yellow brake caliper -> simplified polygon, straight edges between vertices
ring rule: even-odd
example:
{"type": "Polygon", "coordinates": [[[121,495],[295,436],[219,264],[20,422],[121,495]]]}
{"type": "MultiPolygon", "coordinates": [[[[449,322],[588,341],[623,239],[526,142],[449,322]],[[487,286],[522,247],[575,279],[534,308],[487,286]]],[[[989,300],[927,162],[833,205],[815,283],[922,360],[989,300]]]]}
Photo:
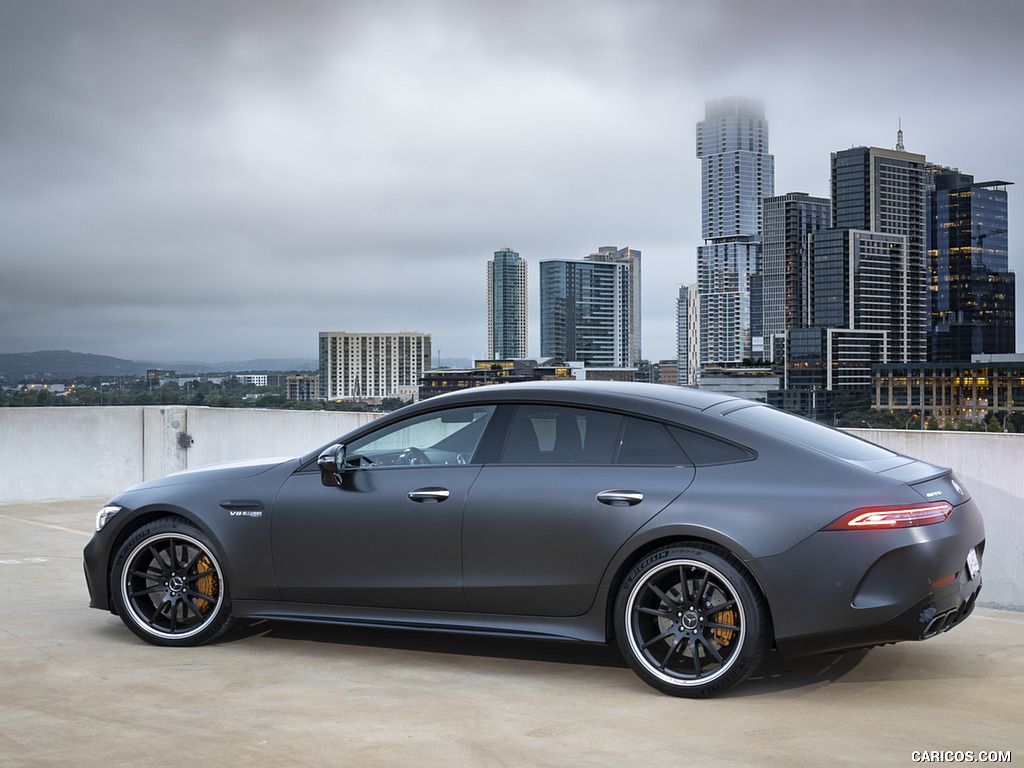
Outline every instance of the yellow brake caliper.
{"type": "MultiPolygon", "coordinates": [[[[213,569],[212,564],[208,557],[203,556],[197,564],[196,568],[199,573],[206,574],[199,579],[196,584],[196,590],[213,598],[216,593],[217,585],[217,580],[216,573],[213,569]]],[[[196,606],[201,613],[206,613],[210,608],[212,604],[209,600],[200,599],[196,601],[196,606]]]]}
{"type": "MultiPolygon", "coordinates": [[[[735,625],[736,621],[736,614],[734,608],[729,608],[715,613],[713,619],[715,624],[722,624],[735,625]]],[[[730,645],[736,630],[719,627],[714,630],[713,635],[714,640],[723,646],[730,645]]]]}

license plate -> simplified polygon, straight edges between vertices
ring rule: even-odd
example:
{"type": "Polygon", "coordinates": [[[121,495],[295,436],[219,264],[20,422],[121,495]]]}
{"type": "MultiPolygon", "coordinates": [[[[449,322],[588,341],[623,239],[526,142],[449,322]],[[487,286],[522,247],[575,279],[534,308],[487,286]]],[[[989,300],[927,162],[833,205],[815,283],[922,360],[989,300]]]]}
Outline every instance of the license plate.
{"type": "Polygon", "coordinates": [[[969,552],[967,558],[967,566],[970,580],[976,578],[980,571],[980,565],[975,548],[972,547],[969,552]]]}

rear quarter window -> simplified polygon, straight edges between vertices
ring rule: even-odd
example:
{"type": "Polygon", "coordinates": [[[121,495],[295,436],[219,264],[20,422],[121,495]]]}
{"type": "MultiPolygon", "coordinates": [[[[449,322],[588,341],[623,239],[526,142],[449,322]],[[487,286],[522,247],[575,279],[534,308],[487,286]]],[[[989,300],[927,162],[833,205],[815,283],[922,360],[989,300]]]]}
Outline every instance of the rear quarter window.
{"type": "Polygon", "coordinates": [[[618,464],[689,466],[691,462],[680,446],[679,441],[673,438],[666,427],[660,423],[631,417],[627,420],[618,454],[618,464]]]}
{"type": "Polygon", "coordinates": [[[728,412],[726,418],[762,431],[771,433],[839,459],[850,461],[868,461],[893,458],[897,455],[889,450],[797,415],[764,406],[751,406],[728,412]]]}
{"type": "Polygon", "coordinates": [[[678,427],[670,427],[669,430],[674,438],[696,466],[703,466],[732,463],[746,461],[755,457],[755,453],[747,448],[701,433],[678,427]]]}

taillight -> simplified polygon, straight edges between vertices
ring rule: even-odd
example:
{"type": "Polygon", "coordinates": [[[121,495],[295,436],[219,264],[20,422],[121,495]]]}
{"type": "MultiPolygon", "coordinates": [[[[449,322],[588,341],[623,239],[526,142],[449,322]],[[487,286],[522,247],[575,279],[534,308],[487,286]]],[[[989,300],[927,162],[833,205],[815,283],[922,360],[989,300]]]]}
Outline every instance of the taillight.
{"type": "Polygon", "coordinates": [[[950,503],[944,501],[912,505],[868,507],[855,509],[821,530],[872,530],[902,528],[930,525],[943,522],[949,517],[953,508],[950,503]]]}

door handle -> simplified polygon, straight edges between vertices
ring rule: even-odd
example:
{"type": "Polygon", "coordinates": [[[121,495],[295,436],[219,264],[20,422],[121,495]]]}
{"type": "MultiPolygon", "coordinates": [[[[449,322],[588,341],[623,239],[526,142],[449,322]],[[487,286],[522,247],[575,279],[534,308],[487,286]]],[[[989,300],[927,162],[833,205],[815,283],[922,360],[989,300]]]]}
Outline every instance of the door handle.
{"type": "Polygon", "coordinates": [[[632,506],[641,503],[644,497],[642,493],[634,491],[616,490],[606,490],[597,494],[597,500],[605,504],[613,506],[632,506]]]}
{"type": "Polygon", "coordinates": [[[448,499],[450,492],[444,488],[421,488],[408,493],[409,499],[415,502],[426,503],[439,503],[448,499]]]}

